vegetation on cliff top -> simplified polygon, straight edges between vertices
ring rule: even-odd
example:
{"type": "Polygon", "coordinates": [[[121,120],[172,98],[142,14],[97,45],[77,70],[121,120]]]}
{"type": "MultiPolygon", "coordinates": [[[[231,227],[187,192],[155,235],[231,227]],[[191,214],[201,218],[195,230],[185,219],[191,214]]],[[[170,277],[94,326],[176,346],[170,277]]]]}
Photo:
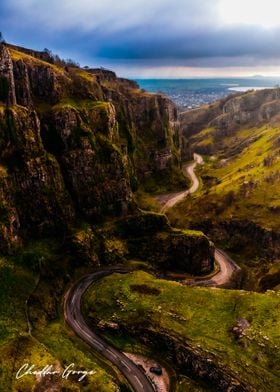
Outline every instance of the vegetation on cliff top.
{"type": "Polygon", "coordinates": [[[252,290],[264,290],[270,288],[279,288],[280,228],[279,180],[280,176],[280,130],[279,126],[280,92],[279,88],[267,90],[253,91],[228,97],[205,107],[182,114],[183,128],[193,150],[204,155],[205,165],[199,170],[204,185],[197,194],[183,201],[168,212],[169,218],[174,226],[202,229],[219,246],[231,253],[233,258],[242,266],[243,272],[242,287],[252,290]]]}
{"type": "Polygon", "coordinates": [[[0,367],[1,391],[13,391],[30,392],[36,384],[43,390],[47,389],[47,384],[67,388],[67,391],[92,391],[113,392],[118,389],[112,377],[91,353],[87,346],[82,344],[79,339],[74,336],[64,324],[63,319],[62,304],[57,300],[66,288],[60,278],[46,279],[46,271],[54,269],[54,264],[59,263],[56,267],[62,268],[62,262],[57,260],[58,254],[57,244],[48,241],[34,243],[16,255],[0,258],[0,274],[1,278],[0,293],[0,367]],[[35,381],[34,376],[27,376],[17,380],[15,376],[18,369],[26,363],[35,364],[37,369],[41,369],[48,364],[62,370],[73,362],[78,369],[93,369],[96,373],[92,376],[86,378],[85,383],[78,382],[76,377],[71,377],[67,380],[63,380],[61,376],[51,379],[44,377],[39,381],[35,381]],[[31,333],[27,330],[32,326],[31,333]],[[32,324],[28,326],[28,319],[32,324]]]}
{"type": "MultiPolygon", "coordinates": [[[[81,367],[94,367],[96,374],[82,390],[115,391],[116,387],[114,380],[63,323],[61,297],[79,262],[77,278],[84,267],[94,268],[99,264],[126,262],[131,258],[151,263],[153,267],[190,269],[195,267],[194,272],[201,273],[202,260],[209,271],[213,266],[213,247],[201,232],[172,229],[161,214],[138,214],[131,194],[138,189],[137,202],[150,205],[149,194],[163,193],[188,186],[181,170],[180,145],[180,132],[175,109],[167,98],[142,92],[134,82],[118,79],[114,73],[104,70],[85,70],[75,66],[48,62],[27,53],[9,48],[15,70],[15,96],[18,104],[7,109],[8,91],[14,84],[4,76],[0,81],[2,91],[0,108],[3,146],[0,164],[1,189],[3,197],[0,206],[1,233],[9,251],[13,249],[12,239],[17,241],[40,229],[40,236],[55,226],[68,237],[63,238],[75,256],[75,262],[50,243],[34,243],[19,254],[0,259],[1,282],[0,331],[1,376],[5,390],[31,391],[35,381],[28,377],[22,384],[12,378],[15,370],[23,361],[34,362],[39,366],[55,361],[59,367],[70,361],[81,367]],[[33,327],[32,336],[28,333],[27,312],[33,327]],[[119,215],[127,216],[125,222],[115,222],[119,215]],[[104,216],[107,220],[105,226],[96,227],[104,216]],[[133,218],[126,215],[131,212],[135,214],[133,218]],[[73,225],[82,224],[78,229],[73,225]]],[[[276,293],[261,294],[184,287],[176,283],[162,281],[140,271],[124,276],[113,275],[96,284],[86,295],[87,314],[97,320],[115,321],[137,332],[141,326],[184,339],[187,344],[206,353],[212,353],[218,361],[232,369],[249,384],[264,391],[279,387],[278,349],[279,345],[279,297],[276,293]],[[239,318],[245,318],[250,325],[243,337],[236,337],[231,330],[239,318]]],[[[219,154],[208,160],[201,172],[205,187],[169,212],[173,222],[185,228],[205,218],[215,219],[242,218],[251,215],[253,221],[270,229],[279,228],[279,154],[280,148],[278,127],[259,127],[227,134],[219,145],[219,154]]],[[[205,150],[211,149],[221,135],[211,126],[192,138],[192,143],[205,150]]],[[[70,390],[80,390],[73,379],[63,385],[70,390]]]]}
{"type": "Polygon", "coordinates": [[[170,216],[175,219],[176,214],[181,215],[181,219],[187,222],[195,222],[201,219],[201,215],[205,218],[216,220],[229,219],[249,219],[267,229],[280,229],[280,205],[279,201],[280,185],[280,128],[263,127],[258,129],[257,128],[242,130],[233,136],[224,138],[224,143],[229,145],[225,157],[221,154],[208,159],[201,172],[205,184],[204,188],[198,197],[189,198],[176,207],[170,216]],[[231,156],[230,151],[239,146],[242,142],[246,147],[239,153],[231,156]]]}
{"type": "Polygon", "coordinates": [[[177,283],[157,279],[144,272],[139,271],[124,275],[114,274],[98,282],[87,291],[84,301],[84,312],[93,323],[108,325],[112,322],[117,323],[128,332],[136,336],[143,330],[157,331],[161,333],[183,339],[187,345],[196,350],[201,350],[201,355],[207,357],[209,353],[214,355],[216,363],[223,364],[235,372],[240,380],[259,391],[277,391],[280,387],[279,372],[280,322],[279,317],[280,299],[279,294],[272,292],[265,294],[250,293],[250,292],[187,287],[177,283]],[[246,320],[247,327],[238,336],[233,330],[240,318],[246,320]]]}
{"type": "Polygon", "coordinates": [[[231,220],[243,220],[247,219],[259,225],[268,230],[280,230],[280,206],[279,202],[280,184],[280,167],[279,88],[269,90],[253,91],[228,97],[207,107],[184,113],[182,119],[184,131],[189,138],[192,147],[195,151],[206,154],[206,162],[201,173],[205,185],[202,193],[188,201],[183,202],[171,215],[174,219],[178,218],[178,223],[186,224],[191,221],[195,223],[202,218],[214,221],[231,220]]]}
{"type": "Polygon", "coordinates": [[[13,49],[9,49],[11,54],[11,56],[14,61],[23,60],[24,60],[31,63],[29,64],[37,65],[35,66],[48,67],[52,69],[52,70],[59,74],[63,74],[65,72],[61,68],[55,65],[37,58],[26,53],[22,52],[18,50],[13,49]]]}
{"type": "Polygon", "coordinates": [[[4,201],[12,213],[3,215],[0,234],[3,238],[3,248],[11,248],[13,239],[23,240],[23,235],[38,232],[38,226],[51,230],[81,219],[97,222],[132,212],[136,205],[132,194],[140,189],[142,193],[148,191],[155,192],[185,187],[185,179],[181,171],[180,141],[181,137],[176,108],[168,98],[158,94],[150,94],[141,90],[135,82],[119,78],[113,72],[102,69],[82,69],[77,65],[61,61],[47,51],[38,52],[2,43],[0,61],[5,65],[0,73],[0,82],[4,95],[0,97],[1,145],[0,164],[7,169],[8,177],[2,185],[4,201]]]}

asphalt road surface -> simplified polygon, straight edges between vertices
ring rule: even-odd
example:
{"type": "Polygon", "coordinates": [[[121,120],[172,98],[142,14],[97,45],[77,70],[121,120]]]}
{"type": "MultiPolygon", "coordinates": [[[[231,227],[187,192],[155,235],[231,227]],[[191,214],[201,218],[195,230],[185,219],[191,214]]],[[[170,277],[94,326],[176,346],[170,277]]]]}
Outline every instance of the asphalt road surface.
{"type": "Polygon", "coordinates": [[[216,287],[223,286],[230,281],[234,273],[240,271],[240,267],[223,251],[221,249],[215,248],[215,259],[219,266],[219,271],[210,279],[204,279],[198,280],[196,279],[192,280],[188,280],[187,283],[191,285],[206,286],[216,287]]]}
{"type": "Polygon", "coordinates": [[[184,166],[184,169],[187,174],[188,175],[192,182],[192,186],[188,189],[184,191],[161,196],[157,197],[157,201],[161,204],[163,204],[161,210],[161,212],[165,212],[170,208],[172,207],[180,201],[184,199],[188,194],[192,194],[196,192],[199,187],[199,180],[195,173],[195,169],[198,165],[202,165],[203,163],[203,158],[198,154],[194,153],[193,158],[194,156],[194,162],[190,164],[184,166]]]}
{"type": "MultiPolygon", "coordinates": [[[[127,357],[97,335],[90,329],[82,315],[81,310],[81,298],[89,286],[98,280],[115,272],[122,273],[127,273],[131,271],[118,268],[109,268],[111,269],[102,270],[84,277],[77,282],[65,295],[64,314],[65,319],[70,327],[79,337],[113,364],[122,372],[135,392],[155,392],[155,389],[149,378],[127,357]]],[[[189,281],[189,283],[194,285],[217,286],[225,285],[231,278],[233,273],[241,268],[223,251],[215,248],[215,258],[219,265],[219,272],[208,280],[197,280],[189,281]]],[[[194,153],[194,162],[186,167],[186,171],[192,181],[192,185],[188,190],[179,193],[162,196],[160,201],[164,203],[162,210],[163,212],[170,208],[189,194],[196,192],[199,186],[199,181],[195,173],[195,169],[198,164],[203,164],[203,158],[199,155],[194,153]]]]}
{"type": "MultiPolygon", "coordinates": [[[[229,282],[233,274],[240,269],[238,265],[224,252],[222,250],[215,248],[215,259],[219,266],[219,272],[209,280],[195,280],[197,279],[187,281],[189,284],[211,286],[222,286],[228,282],[229,282]]],[[[166,212],[170,208],[183,199],[189,194],[193,194],[198,190],[199,186],[199,180],[195,172],[195,168],[199,165],[203,165],[203,158],[198,154],[194,153],[194,162],[185,166],[185,170],[192,182],[192,186],[188,189],[186,191],[159,196],[157,199],[162,205],[161,212],[166,212]]]]}
{"type": "Polygon", "coordinates": [[[128,270],[124,270],[108,269],[109,270],[104,270],[88,275],[79,280],[65,295],[64,314],[65,319],[73,331],[85,342],[116,366],[126,378],[135,392],[156,392],[151,382],[146,376],[130,359],[110,345],[91,330],[83,317],[81,311],[81,300],[82,296],[89,286],[98,280],[115,272],[124,273],[130,272],[128,270]]]}
{"type": "Polygon", "coordinates": [[[240,268],[225,252],[221,250],[216,248],[215,251],[215,259],[218,263],[220,268],[220,270],[211,280],[214,286],[220,286],[225,284],[230,280],[232,276],[236,271],[240,270],[240,268]]]}

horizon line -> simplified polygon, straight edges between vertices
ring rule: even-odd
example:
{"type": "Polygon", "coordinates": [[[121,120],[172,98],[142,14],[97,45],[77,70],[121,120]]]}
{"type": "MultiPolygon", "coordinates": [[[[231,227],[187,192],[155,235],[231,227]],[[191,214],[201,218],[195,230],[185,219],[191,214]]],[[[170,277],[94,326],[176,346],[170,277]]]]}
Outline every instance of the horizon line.
{"type": "Polygon", "coordinates": [[[126,77],[129,79],[142,80],[183,80],[202,79],[276,79],[280,79],[280,75],[272,76],[267,76],[261,75],[257,76],[251,75],[253,76],[212,76],[208,75],[210,76],[199,76],[179,77],[166,77],[144,76],[146,77],[140,76],[130,76],[126,77]]]}

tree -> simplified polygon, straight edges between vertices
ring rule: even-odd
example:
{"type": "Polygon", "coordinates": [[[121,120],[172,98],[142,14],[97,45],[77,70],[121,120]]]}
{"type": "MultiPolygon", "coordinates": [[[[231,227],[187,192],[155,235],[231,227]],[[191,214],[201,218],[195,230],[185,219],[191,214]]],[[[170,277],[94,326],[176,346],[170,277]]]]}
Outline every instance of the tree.
{"type": "Polygon", "coordinates": [[[71,67],[78,68],[80,67],[80,64],[77,62],[71,59],[66,59],[66,65],[71,67]]]}
{"type": "Polygon", "coordinates": [[[53,55],[51,51],[52,50],[47,49],[49,48],[44,48],[44,52],[50,56],[51,58],[53,55]]]}

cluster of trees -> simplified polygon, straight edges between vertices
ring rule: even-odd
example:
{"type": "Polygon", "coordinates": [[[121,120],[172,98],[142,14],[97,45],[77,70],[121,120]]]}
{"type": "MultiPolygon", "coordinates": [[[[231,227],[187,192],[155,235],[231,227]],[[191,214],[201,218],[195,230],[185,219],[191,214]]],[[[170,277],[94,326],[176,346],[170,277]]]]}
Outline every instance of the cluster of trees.
{"type": "MultiPolygon", "coordinates": [[[[49,57],[51,59],[52,63],[57,65],[61,67],[71,67],[80,68],[80,64],[72,59],[62,59],[58,56],[60,55],[55,54],[50,50],[47,48],[45,48],[44,51],[49,57]]],[[[86,66],[82,67],[86,70],[88,70],[90,67],[86,65],[86,66]]],[[[106,68],[102,67],[100,67],[100,70],[102,70],[106,71],[106,68]]]]}
{"type": "MultiPolygon", "coordinates": [[[[80,68],[80,64],[72,59],[69,59],[71,58],[65,60],[60,58],[57,54],[55,54],[50,50],[47,48],[45,48],[44,51],[49,57],[51,62],[61,67],[71,67],[80,68]]],[[[0,44],[5,43],[7,43],[6,42],[2,33],[1,31],[0,34],[0,44]]],[[[89,69],[88,65],[83,68],[88,69],[89,69]]]]}
{"type": "Polygon", "coordinates": [[[65,59],[67,60],[62,59],[56,54],[55,54],[50,50],[46,48],[45,47],[44,51],[50,58],[53,62],[55,64],[61,67],[66,67],[66,66],[79,68],[80,66],[81,65],[77,62],[71,59],[65,59]]]}

